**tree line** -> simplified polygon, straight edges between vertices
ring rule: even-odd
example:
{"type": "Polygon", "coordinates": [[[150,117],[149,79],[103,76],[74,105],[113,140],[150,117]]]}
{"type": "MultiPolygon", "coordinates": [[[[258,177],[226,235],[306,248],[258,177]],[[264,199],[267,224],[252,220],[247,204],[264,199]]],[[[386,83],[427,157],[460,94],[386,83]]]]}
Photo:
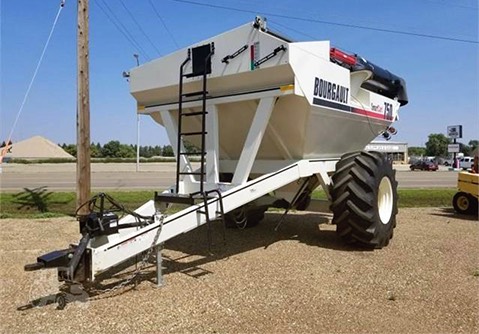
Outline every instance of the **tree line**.
{"type": "MultiPolygon", "coordinates": [[[[113,140],[103,145],[92,142],[90,148],[90,156],[93,158],[132,158],[136,157],[137,145],[133,145],[123,144],[115,140],[113,140]]],[[[163,157],[173,157],[174,155],[171,145],[158,146],[160,145],[152,146],[139,146],[139,153],[140,157],[147,158],[162,156],[163,157]]],[[[75,157],[77,156],[77,148],[76,144],[69,144],[63,143],[60,147],[68,153],[75,157]]],[[[192,145],[184,145],[187,147],[192,147],[192,145]]]]}
{"type": "MultiPolygon", "coordinates": [[[[453,143],[452,139],[447,137],[443,134],[439,133],[433,133],[428,136],[428,140],[425,145],[425,147],[409,147],[408,152],[409,156],[424,156],[447,157],[451,155],[448,152],[448,145],[453,143]]],[[[471,140],[466,144],[461,142],[457,142],[459,145],[459,151],[466,156],[470,156],[474,150],[478,147],[479,140],[471,140]]]]}
{"type": "MultiPolygon", "coordinates": [[[[123,144],[118,141],[112,140],[102,146],[100,143],[91,143],[91,158],[132,158],[136,157],[137,146],[133,145],[123,144]]],[[[454,142],[451,139],[440,133],[434,133],[429,135],[425,147],[408,147],[408,156],[425,156],[448,157],[448,145],[454,142]]],[[[167,145],[161,146],[157,145],[155,146],[140,146],[139,152],[141,157],[145,158],[158,157],[174,157],[172,145],[167,145]]],[[[470,140],[467,144],[456,142],[459,144],[460,152],[467,156],[471,155],[474,149],[479,146],[479,140],[470,140]]],[[[76,158],[77,150],[76,144],[67,144],[63,143],[60,147],[76,158]]],[[[185,140],[185,148],[187,152],[194,153],[199,153],[200,149],[185,140]]],[[[4,142],[0,147],[6,146],[4,142]]]]}

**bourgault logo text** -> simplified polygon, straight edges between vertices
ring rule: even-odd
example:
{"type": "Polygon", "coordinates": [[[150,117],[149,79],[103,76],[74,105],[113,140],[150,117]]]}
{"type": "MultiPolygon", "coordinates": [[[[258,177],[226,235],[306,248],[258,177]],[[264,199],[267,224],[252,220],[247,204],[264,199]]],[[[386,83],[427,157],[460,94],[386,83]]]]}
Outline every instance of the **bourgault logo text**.
{"type": "Polygon", "coordinates": [[[334,83],[315,77],[314,88],[314,96],[317,97],[328,100],[347,104],[348,102],[349,88],[343,86],[338,84],[334,83]]]}

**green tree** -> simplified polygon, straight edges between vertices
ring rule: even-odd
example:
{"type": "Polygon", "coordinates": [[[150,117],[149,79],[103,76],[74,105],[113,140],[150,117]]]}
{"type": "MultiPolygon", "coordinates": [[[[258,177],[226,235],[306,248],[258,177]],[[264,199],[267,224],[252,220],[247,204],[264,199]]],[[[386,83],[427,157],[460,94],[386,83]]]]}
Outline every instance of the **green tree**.
{"type": "Polygon", "coordinates": [[[470,146],[471,150],[471,152],[475,150],[479,145],[479,140],[470,140],[468,144],[470,146]]]}
{"type": "Polygon", "coordinates": [[[101,152],[103,157],[118,157],[118,156],[120,149],[120,145],[121,145],[119,141],[110,141],[104,145],[101,152]]]}
{"type": "Polygon", "coordinates": [[[63,144],[62,146],[63,150],[64,150],[68,153],[75,157],[77,156],[77,146],[74,144],[67,144],[69,145],[63,144]]]}
{"type": "Polygon", "coordinates": [[[162,150],[160,146],[156,145],[156,146],[152,148],[152,153],[153,151],[152,155],[155,156],[161,156],[162,154],[162,150]]]}
{"type": "Polygon", "coordinates": [[[120,147],[116,157],[123,158],[132,158],[136,156],[136,151],[131,145],[121,144],[120,143],[120,147]]]}
{"type": "Polygon", "coordinates": [[[147,156],[147,151],[145,146],[140,146],[139,153],[141,157],[149,158],[149,156],[147,156]]]}
{"type": "Polygon", "coordinates": [[[188,141],[184,141],[184,144],[186,152],[191,153],[199,153],[200,151],[200,149],[196,146],[192,144],[188,141]]]}
{"type": "Polygon", "coordinates": [[[162,155],[166,157],[170,157],[174,156],[174,153],[171,145],[165,145],[164,147],[163,145],[162,151],[162,155]]]}
{"type": "Polygon", "coordinates": [[[101,157],[101,151],[98,147],[94,142],[91,143],[90,152],[90,156],[96,158],[101,157]]]}
{"type": "Polygon", "coordinates": [[[426,148],[424,147],[409,147],[408,150],[408,155],[411,156],[424,156],[426,152],[426,148]]]}
{"type": "Polygon", "coordinates": [[[460,151],[462,153],[466,156],[469,156],[472,150],[471,151],[471,147],[462,143],[459,143],[460,151]]]}
{"type": "Polygon", "coordinates": [[[428,139],[426,143],[426,155],[431,156],[443,156],[443,157],[448,155],[448,144],[451,143],[451,140],[441,133],[437,133],[435,134],[429,134],[428,139]]]}
{"type": "Polygon", "coordinates": [[[135,157],[136,154],[134,148],[130,145],[122,144],[118,141],[110,141],[104,145],[101,151],[103,157],[118,158],[130,158],[135,157]]]}

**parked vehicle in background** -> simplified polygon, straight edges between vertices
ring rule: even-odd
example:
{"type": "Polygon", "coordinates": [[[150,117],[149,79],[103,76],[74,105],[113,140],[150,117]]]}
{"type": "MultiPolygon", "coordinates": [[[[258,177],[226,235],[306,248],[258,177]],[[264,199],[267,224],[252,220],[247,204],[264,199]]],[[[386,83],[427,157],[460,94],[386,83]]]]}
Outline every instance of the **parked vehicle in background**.
{"type": "Polygon", "coordinates": [[[433,162],[424,160],[422,161],[418,161],[410,165],[411,172],[412,171],[416,170],[433,171],[437,171],[438,169],[438,165],[433,162]]]}
{"type": "Polygon", "coordinates": [[[447,159],[444,159],[442,163],[445,166],[452,166],[453,164],[453,159],[451,158],[447,159]]]}
{"type": "Polygon", "coordinates": [[[467,156],[463,157],[462,157],[459,162],[459,168],[464,169],[464,170],[471,169],[473,164],[473,157],[467,156]]]}

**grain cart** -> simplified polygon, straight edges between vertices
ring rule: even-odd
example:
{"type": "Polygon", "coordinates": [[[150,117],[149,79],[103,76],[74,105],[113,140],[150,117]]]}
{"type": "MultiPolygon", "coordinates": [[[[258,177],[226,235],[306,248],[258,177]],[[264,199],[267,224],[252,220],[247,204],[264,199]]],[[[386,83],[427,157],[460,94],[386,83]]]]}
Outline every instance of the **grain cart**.
{"type": "MultiPolygon", "coordinates": [[[[26,270],[58,268],[59,279],[68,283],[91,284],[105,272],[141,253],[145,254],[171,238],[217,220],[239,227],[253,226],[261,220],[269,207],[303,210],[307,208],[314,188],[321,186],[328,196],[339,236],[347,242],[371,248],[381,248],[387,245],[393,234],[397,209],[397,184],[391,162],[380,153],[362,151],[367,143],[379,135],[395,131],[389,126],[397,119],[399,108],[408,103],[405,83],[402,79],[362,58],[331,47],[330,41],[294,42],[267,29],[264,19],[257,18],[252,22],[130,70],[130,90],[138,105],[138,113],[148,115],[165,128],[177,159],[176,183],[165,191],[156,193],[152,200],[120,219],[116,211],[126,211],[106,195],[97,195],[88,203],[91,214],[79,218],[82,237],[78,245],[40,256],[36,263],[25,266],[26,270]],[[168,215],[163,210],[171,203],[186,205],[184,210],[168,215]],[[199,152],[193,153],[185,150],[185,141],[197,147],[199,152]],[[190,160],[192,154],[199,156],[199,168],[194,168],[190,160]]],[[[157,263],[158,282],[161,282],[161,263],[157,263]]]]}

